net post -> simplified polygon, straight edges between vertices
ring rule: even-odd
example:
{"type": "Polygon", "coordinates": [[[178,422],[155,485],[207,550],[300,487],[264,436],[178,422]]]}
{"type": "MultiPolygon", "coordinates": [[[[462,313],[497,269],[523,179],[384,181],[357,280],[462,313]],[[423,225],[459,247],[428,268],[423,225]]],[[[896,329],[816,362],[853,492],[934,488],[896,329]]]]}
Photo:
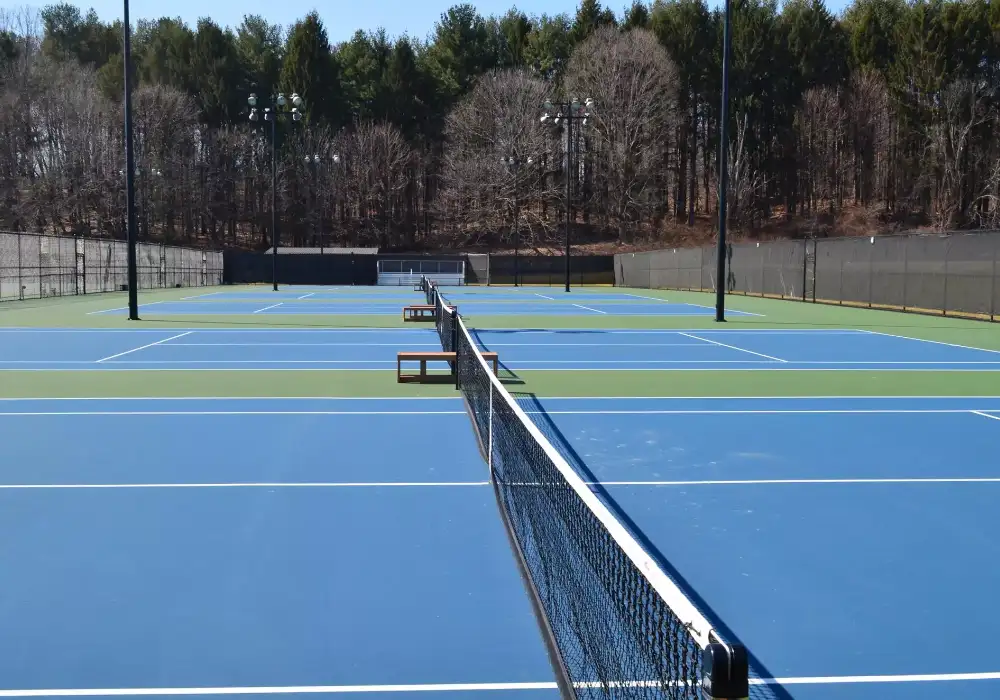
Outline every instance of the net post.
{"type": "Polygon", "coordinates": [[[736,644],[710,643],[703,651],[701,688],[703,700],[746,700],[749,696],[749,668],[748,655],[744,646],[736,644]]]}
{"type": "Polygon", "coordinates": [[[460,359],[461,349],[458,340],[458,331],[457,314],[453,308],[450,311],[453,321],[452,332],[453,350],[456,354],[454,371],[455,377],[455,386],[456,390],[460,390],[460,373],[461,364],[460,359]]]}
{"type": "Polygon", "coordinates": [[[493,470],[493,417],[494,413],[493,406],[494,406],[493,399],[494,396],[493,381],[489,381],[489,400],[488,423],[488,436],[487,453],[488,469],[492,481],[494,475],[493,470]]]}

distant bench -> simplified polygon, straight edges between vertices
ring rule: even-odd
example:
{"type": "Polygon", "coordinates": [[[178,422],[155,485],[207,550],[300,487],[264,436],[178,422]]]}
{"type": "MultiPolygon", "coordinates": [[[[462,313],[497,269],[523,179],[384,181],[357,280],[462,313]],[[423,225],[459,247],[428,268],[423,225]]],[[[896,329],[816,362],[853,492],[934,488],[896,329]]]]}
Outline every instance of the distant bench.
{"type": "MultiPolygon", "coordinates": [[[[456,352],[437,351],[433,352],[415,352],[407,351],[397,353],[397,382],[435,382],[454,381],[454,368],[457,356],[456,352]],[[452,370],[449,374],[427,374],[427,363],[432,361],[448,362],[452,370]],[[403,374],[401,364],[405,361],[417,361],[421,364],[419,374],[403,374]]],[[[486,351],[481,353],[485,360],[492,363],[494,375],[498,375],[498,353],[486,351]]]]}

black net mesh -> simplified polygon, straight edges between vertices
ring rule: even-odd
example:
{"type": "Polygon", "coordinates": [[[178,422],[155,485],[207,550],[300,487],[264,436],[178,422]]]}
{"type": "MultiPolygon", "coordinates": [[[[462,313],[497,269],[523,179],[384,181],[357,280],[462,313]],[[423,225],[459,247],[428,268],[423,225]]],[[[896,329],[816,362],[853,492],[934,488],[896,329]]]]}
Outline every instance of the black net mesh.
{"type": "Polygon", "coordinates": [[[448,352],[454,351],[455,315],[453,309],[446,305],[444,298],[440,293],[434,294],[434,298],[436,326],[443,349],[448,352]]]}
{"type": "Polygon", "coordinates": [[[493,376],[459,317],[456,344],[459,384],[467,400],[484,453],[488,455],[498,499],[520,552],[565,672],[577,698],[697,698],[703,648],[713,636],[707,621],[702,617],[531,422],[502,385],[493,376]]]}

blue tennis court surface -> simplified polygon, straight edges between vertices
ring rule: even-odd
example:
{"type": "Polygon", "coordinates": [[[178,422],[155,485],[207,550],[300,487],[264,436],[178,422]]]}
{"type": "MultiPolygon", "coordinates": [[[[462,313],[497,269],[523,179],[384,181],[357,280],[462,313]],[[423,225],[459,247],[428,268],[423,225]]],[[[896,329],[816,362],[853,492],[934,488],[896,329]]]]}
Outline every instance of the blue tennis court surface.
{"type": "MultiPolygon", "coordinates": [[[[566,329],[562,330],[479,330],[474,334],[482,349],[498,351],[502,365],[512,372],[528,370],[788,370],[815,369],[842,370],[1000,370],[1000,352],[859,330],[640,330],[566,329]]],[[[0,329],[0,369],[79,370],[150,369],[303,369],[394,370],[399,350],[440,350],[440,339],[431,327],[408,329],[40,329],[0,329]]]]}
{"type": "MultiPolygon", "coordinates": [[[[461,399],[93,399],[0,399],[0,435],[6,459],[0,474],[0,525],[14,536],[0,544],[2,637],[0,670],[10,695],[175,694],[266,692],[270,694],[419,693],[421,697],[556,700],[558,692],[461,399]]],[[[1000,561],[991,555],[999,523],[1000,469],[994,455],[1000,432],[1000,398],[523,398],[521,405],[599,494],[614,505],[719,628],[748,645],[761,666],[796,700],[957,697],[986,700],[1000,696],[1000,667],[991,646],[1000,615],[989,602],[1000,585],[1000,561]]]]}
{"type": "Polygon", "coordinates": [[[1000,614],[990,602],[1000,588],[1000,562],[993,554],[1000,521],[1000,467],[995,454],[1000,435],[1000,398],[620,399],[545,399],[525,400],[523,406],[573,465],[631,520],[631,524],[673,569],[705,611],[749,647],[770,676],[782,679],[791,696],[801,700],[956,697],[1000,698],[1000,663],[992,648],[1000,614]]]}
{"type": "MultiPolygon", "coordinates": [[[[332,315],[340,316],[401,315],[403,306],[426,303],[425,295],[408,287],[284,287],[277,292],[264,289],[238,289],[195,294],[180,299],[145,303],[140,308],[140,314],[157,316],[188,315],[332,315]]],[[[457,306],[463,315],[470,318],[495,315],[590,316],[713,316],[714,307],[689,303],[675,303],[665,299],[615,290],[566,292],[545,287],[538,291],[531,288],[487,288],[449,287],[441,289],[448,301],[457,306]]],[[[90,313],[123,315],[128,309],[117,307],[90,313]]],[[[757,315],[730,309],[729,314],[736,316],[757,315]]]]}
{"type": "Polygon", "coordinates": [[[5,457],[0,475],[0,526],[7,535],[0,545],[0,626],[0,673],[5,695],[252,693],[323,693],[423,691],[420,697],[482,697],[485,690],[536,700],[558,697],[552,671],[498,513],[486,470],[459,400],[107,400],[0,400],[0,437],[5,457]]]}

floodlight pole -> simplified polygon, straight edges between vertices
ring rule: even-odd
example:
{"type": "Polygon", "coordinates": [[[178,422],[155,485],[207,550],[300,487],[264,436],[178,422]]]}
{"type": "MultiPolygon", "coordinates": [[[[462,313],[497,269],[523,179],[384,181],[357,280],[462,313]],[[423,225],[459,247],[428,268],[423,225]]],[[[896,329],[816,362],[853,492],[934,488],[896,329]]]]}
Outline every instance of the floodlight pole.
{"type": "MultiPolygon", "coordinates": [[[[271,222],[272,252],[272,273],[273,291],[278,291],[277,266],[277,259],[279,243],[279,234],[277,221],[276,198],[277,169],[276,148],[276,124],[280,115],[285,113],[286,99],[284,95],[279,92],[268,107],[263,108],[264,120],[271,123],[270,135],[271,149],[271,222]]],[[[302,99],[297,93],[293,93],[291,97],[292,108],[290,112],[293,121],[297,122],[301,120],[302,114],[299,109],[302,104],[302,99]]],[[[249,120],[253,122],[258,121],[259,117],[256,94],[251,93],[247,101],[250,106],[249,120]]]]}
{"type": "Polygon", "coordinates": [[[722,66],[722,86],[719,157],[719,215],[716,281],[716,322],[725,322],[725,296],[727,283],[726,270],[726,242],[728,170],[729,71],[731,47],[731,0],[725,0],[723,61],[722,66]]]}
{"type": "Polygon", "coordinates": [[[566,131],[567,136],[566,153],[566,211],[565,234],[565,291],[569,293],[571,286],[571,269],[570,265],[572,214],[572,192],[573,170],[572,154],[573,136],[573,121],[582,120],[584,125],[594,108],[594,102],[590,97],[582,102],[575,98],[569,102],[558,102],[546,101],[543,106],[544,111],[541,121],[546,124],[551,117],[554,124],[558,124],[560,120],[565,119],[567,124],[566,131]]]}
{"type": "Polygon", "coordinates": [[[571,286],[571,264],[570,260],[571,252],[572,201],[572,180],[573,176],[572,163],[572,130],[574,114],[572,109],[566,109],[567,118],[566,175],[566,211],[565,234],[565,292],[570,292],[571,286]]]}
{"type": "Polygon", "coordinates": [[[278,250],[280,238],[278,228],[276,208],[276,193],[277,173],[276,150],[276,126],[277,120],[273,111],[272,113],[270,134],[271,156],[271,200],[270,204],[271,210],[272,244],[272,273],[273,291],[278,292],[277,263],[278,250]]]}
{"type": "Polygon", "coordinates": [[[137,289],[137,233],[135,203],[132,103],[132,72],[129,6],[129,0],[123,0],[123,52],[124,74],[124,113],[126,209],[127,275],[129,320],[139,320],[137,289]]]}

